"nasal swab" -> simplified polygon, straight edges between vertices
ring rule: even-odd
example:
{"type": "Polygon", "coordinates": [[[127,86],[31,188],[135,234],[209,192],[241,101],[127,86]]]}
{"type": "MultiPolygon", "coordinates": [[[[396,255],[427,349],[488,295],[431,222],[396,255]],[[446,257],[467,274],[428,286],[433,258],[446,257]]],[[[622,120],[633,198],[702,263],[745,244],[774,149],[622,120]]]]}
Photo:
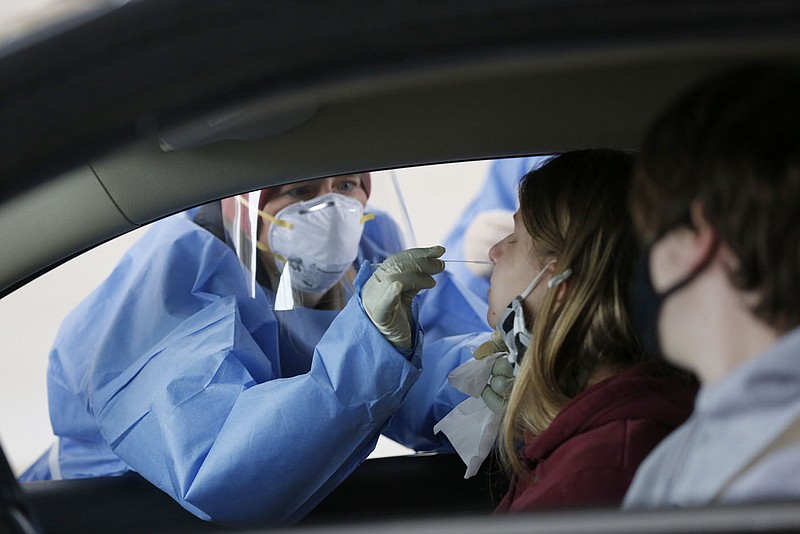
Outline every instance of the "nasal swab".
{"type": "MultiPolygon", "coordinates": [[[[487,260],[477,260],[455,259],[446,259],[442,260],[439,260],[445,263],[463,263],[484,264],[491,264],[494,262],[487,260]]],[[[371,265],[376,267],[380,265],[380,263],[371,263],[371,265]]]]}

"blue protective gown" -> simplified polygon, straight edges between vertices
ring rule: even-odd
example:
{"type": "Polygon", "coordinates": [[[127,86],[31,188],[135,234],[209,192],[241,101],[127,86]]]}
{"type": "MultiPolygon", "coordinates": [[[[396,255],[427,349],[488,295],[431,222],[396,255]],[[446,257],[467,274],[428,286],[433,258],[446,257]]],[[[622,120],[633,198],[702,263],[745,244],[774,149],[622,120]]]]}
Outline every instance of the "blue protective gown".
{"type": "MultiPolygon", "coordinates": [[[[464,211],[444,242],[448,257],[462,259],[478,260],[487,258],[465,258],[463,242],[464,233],[478,213],[490,210],[503,209],[514,211],[518,208],[518,188],[521,178],[532,169],[546,160],[550,156],[536,156],[532,157],[499,159],[492,161],[487,176],[481,189],[474,199],[464,211]]],[[[450,263],[446,268],[459,283],[468,288],[478,297],[486,302],[490,280],[473,274],[464,263],[450,263]]]]}
{"type": "MultiPolygon", "coordinates": [[[[300,519],[351,472],[372,451],[380,433],[420,374],[422,331],[417,323],[414,349],[402,353],[389,344],[366,317],[357,296],[340,313],[300,308],[275,315],[270,291],[260,291],[250,299],[244,274],[231,247],[181,214],[156,223],[125,255],[110,276],[65,319],[51,351],[47,382],[51,420],[58,443],[20,478],[26,480],[116,475],[135,470],[201,518],[225,522],[289,523],[300,519]]],[[[431,310],[460,310],[453,314],[428,313],[423,320],[415,306],[414,320],[431,322],[432,339],[482,328],[484,308],[445,276],[429,296],[431,310]]],[[[386,255],[369,231],[382,223],[368,223],[361,243],[360,260],[367,260],[355,282],[358,290],[373,270],[368,263],[381,261],[386,255]]]]}

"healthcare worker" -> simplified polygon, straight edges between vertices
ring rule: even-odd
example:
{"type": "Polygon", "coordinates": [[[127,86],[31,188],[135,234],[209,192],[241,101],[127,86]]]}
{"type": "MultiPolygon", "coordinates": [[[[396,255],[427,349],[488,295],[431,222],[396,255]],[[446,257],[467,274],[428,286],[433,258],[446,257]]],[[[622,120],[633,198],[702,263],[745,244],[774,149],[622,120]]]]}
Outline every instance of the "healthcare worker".
{"type": "MultiPolygon", "coordinates": [[[[355,265],[381,262],[404,244],[387,214],[364,208],[372,188],[369,173],[321,179],[276,187],[218,202],[157,222],[124,256],[110,276],[65,319],[49,355],[48,390],[51,421],[57,442],[22,476],[23,480],[73,478],[139,473],[202,519],[241,524],[286,524],[300,519],[371,453],[378,436],[420,373],[421,330],[413,295],[435,284],[431,276],[442,270],[441,247],[414,250],[386,259],[384,282],[374,280],[370,294],[350,298],[370,274],[355,279],[355,265]],[[361,310],[362,299],[372,307],[380,331],[361,310]]],[[[457,287],[445,282],[447,299],[457,287]]]]}

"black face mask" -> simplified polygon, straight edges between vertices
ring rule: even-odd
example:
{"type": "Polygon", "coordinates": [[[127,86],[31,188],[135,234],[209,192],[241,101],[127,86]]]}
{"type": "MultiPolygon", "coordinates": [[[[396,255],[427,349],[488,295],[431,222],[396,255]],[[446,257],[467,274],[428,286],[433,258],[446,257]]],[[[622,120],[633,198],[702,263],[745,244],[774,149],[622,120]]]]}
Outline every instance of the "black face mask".
{"type": "Polygon", "coordinates": [[[632,321],[636,332],[645,350],[653,356],[663,359],[658,330],[658,322],[661,309],[667,298],[690,283],[704,270],[714,255],[716,248],[716,240],[708,255],[691,273],[660,294],[653,286],[649,265],[652,248],[666,232],[663,232],[645,248],[634,271],[631,290],[632,321]]]}

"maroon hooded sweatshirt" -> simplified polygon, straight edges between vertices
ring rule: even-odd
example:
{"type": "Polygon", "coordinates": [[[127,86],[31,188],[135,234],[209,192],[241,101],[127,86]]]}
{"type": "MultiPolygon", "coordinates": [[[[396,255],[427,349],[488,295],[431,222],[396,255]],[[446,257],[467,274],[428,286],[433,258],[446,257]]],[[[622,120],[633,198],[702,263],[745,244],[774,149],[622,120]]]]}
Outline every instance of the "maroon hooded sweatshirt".
{"type": "Polygon", "coordinates": [[[552,422],[538,438],[526,435],[521,452],[522,463],[530,470],[527,478],[515,477],[508,492],[497,508],[497,512],[513,512],[569,506],[618,505],[622,500],[639,464],[657,444],[688,417],[692,410],[697,387],[696,383],[683,374],[665,370],[654,364],[642,362],[610,378],[593,385],[566,404],[552,422]]]}

